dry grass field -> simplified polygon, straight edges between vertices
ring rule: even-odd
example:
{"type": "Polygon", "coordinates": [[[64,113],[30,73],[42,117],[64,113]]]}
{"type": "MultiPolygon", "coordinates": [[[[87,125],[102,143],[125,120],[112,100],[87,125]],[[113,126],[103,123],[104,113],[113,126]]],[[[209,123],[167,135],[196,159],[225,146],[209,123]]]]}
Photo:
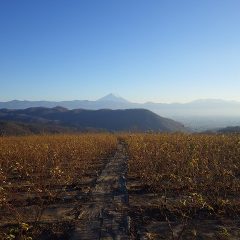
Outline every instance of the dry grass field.
{"type": "MultiPolygon", "coordinates": [[[[82,135],[30,136],[28,137],[6,137],[0,138],[0,204],[1,209],[0,218],[0,226],[7,226],[7,232],[2,230],[0,234],[0,239],[29,239],[26,237],[38,236],[39,227],[38,223],[45,222],[67,221],[65,210],[60,208],[57,212],[49,207],[60,203],[63,206],[73,199],[77,200],[79,193],[86,194],[92,186],[106,163],[107,158],[116,150],[117,138],[109,134],[86,134],[82,135]],[[30,230],[31,225],[31,234],[27,234],[30,230]]],[[[56,230],[61,232],[61,229],[56,230]]]]}
{"type": "MultiPolygon", "coordinates": [[[[223,239],[236,240],[240,238],[240,135],[162,134],[116,134],[99,134],[61,135],[28,136],[22,137],[0,137],[0,239],[15,239],[20,240],[43,239],[77,239],[76,224],[84,213],[95,215],[84,219],[94,219],[96,238],[101,239],[103,228],[105,233],[109,231],[113,233],[108,239],[116,239],[117,234],[124,230],[129,239],[169,239],[173,240],[188,239],[223,239]],[[123,228],[119,225],[117,216],[121,216],[121,221],[127,221],[123,228]],[[108,220],[105,227],[104,222],[105,216],[108,220]],[[120,165],[126,161],[126,165],[120,165]],[[116,226],[122,229],[116,230],[116,226]],[[114,201],[114,205],[109,204],[114,201]]],[[[84,232],[84,239],[96,239],[84,232]]]]}
{"type": "Polygon", "coordinates": [[[126,137],[129,153],[128,186],[132,216],[135,221],[135,234],[139,233],[154,239],[161,239],[161,237],[168,239],[240,239],[239,217],[240,211],[240,135],[195,135],[173,134],[137,134],[126,137]]]}

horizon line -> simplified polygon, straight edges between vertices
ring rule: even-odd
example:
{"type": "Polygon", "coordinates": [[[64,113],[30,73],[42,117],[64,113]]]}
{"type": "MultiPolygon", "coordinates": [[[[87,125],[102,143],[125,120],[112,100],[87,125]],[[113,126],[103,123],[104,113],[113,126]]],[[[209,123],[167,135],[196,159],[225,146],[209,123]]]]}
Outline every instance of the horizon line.
{"type": "MultiPolygon", "coordinates": [[[[157,104],[185,104],[200,101],[218,101],[231,102],[235,102],[240,103],[240,101],[238,100],[218,98],[197,98],[192,100],[186,101],[163,101],[159,102],[155,101],[147,101],[143,102],[131,101],[120,96],[121,95],[115,95],[114,93],[114,96],[122,98],[130,103],[135,104],[146,104],[150,103],[157,104]]],[[[1,103],[6,103],[15,101],[24,102],[24,101],[29,102],[65,102],[82,101],[97,102],[97,101],[106,96],[111,95],[109,94],[108,94],[104,96],[95,100],[82,99],[56,100],[49,100],[43,99],[39,100],[21,99],[4,100],[0,100],[1,103]]]]}

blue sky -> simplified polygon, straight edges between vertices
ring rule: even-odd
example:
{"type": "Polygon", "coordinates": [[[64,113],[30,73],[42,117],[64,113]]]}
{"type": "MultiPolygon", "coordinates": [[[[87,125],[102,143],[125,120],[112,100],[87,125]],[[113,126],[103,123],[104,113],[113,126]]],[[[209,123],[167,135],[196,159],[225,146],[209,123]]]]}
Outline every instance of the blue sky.
{"type": "Polygon", "coordinates": [[[96,99],[111,92],[118,94],[130,100],[138,102],[150,101],[161,102],[184,102],[200,98],[217,98],[233,100],[240,100],[240,4],[239,0],[120,0],[20,0],[0,0],[0,101],[5,101],[13,99],[50,100],[96,99]]]}

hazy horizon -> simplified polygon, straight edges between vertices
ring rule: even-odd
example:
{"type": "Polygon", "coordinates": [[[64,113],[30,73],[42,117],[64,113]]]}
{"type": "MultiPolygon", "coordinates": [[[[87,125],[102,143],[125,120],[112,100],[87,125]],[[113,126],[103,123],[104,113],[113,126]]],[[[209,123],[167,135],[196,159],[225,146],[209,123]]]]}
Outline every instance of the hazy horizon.
{"type": "Polygon", "coordinates": [[[78,99],[96,100],[111,92],[119,94],[131,102],[143,103],[147,102],[168,103],[179,102],[183,103],[193,101],[197,99],[219,99],[240,101],[239,91],[240,87],[240,34],[239,30],[240,21],[239,14],[240,2],[236,0],[224,1],[195,1],[185,0],[180,2],[176,0],[170,1],[160,1],[154,0],[146,2],[142,0],[104,1],[84,1],[48,0],[37,1],[25,0],[21,1],[0,1],[0,29],[1,33],[0,44],[0,96],[0,101],[7,101],[15,99],[61,101],[78,99]]]}
{"type": "Polygon", "coordinates": [[[240,103],[240,101],[238,100],[225,99],[215,98],[202,98],[194,99],[187,101],[178,101],[173,102],[155,101],[138,101],[140,102],[130,100],[130,99],[125,98],[125,97],[118,94],[112,93],[108,93],[110,94],[104,94],[106,95],[96,98],[92,98],[80,99],[82,98],[76,99],[57,99],[53,100],[47,99],[17,99],[1,100],[0,98],[0,102],[20,101],[44,101],[55,102],[74,101],[85,101],[83,100],[92,101],[97,101],[103,97],[110,95],[113,95],[117,97],[123,98],[123,99],[128,101],[131,103],[137,103],[141,104],[148,103],[160,103],[171,104],[178,103],[182,104],[189,103],[197,101],[218,101],[235,102],[240,103]]]}

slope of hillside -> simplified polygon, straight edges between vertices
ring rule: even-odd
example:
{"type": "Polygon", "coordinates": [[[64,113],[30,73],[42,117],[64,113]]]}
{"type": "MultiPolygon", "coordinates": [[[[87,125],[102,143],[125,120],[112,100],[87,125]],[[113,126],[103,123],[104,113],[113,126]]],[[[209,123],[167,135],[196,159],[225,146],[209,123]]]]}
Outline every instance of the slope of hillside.
{"type": "Polygon", "coordinates": [[[221,134],[232,133],[240,133],[240,126],[231,126],[229,127],[223,128],[218,130],[217,133],[223,133],[221,134]]]}
{"type": "Polygon", "coordinates": [[[234,101],[230,101],[214,99],[206,99],[198,100],[186,103],[155,103],[151,102],[141,103],[137,103],[131,102],[121,97],[109,94],[95,101],[84,100],[62,101],[57,102],[51,101],[23,101],[15,100],[7,102],[0,102],[0,108],[15,109],[24,109],[32,107],[45,107],[50,108],[58,106],[64,107],[68,109],[87,109],[91,110],[108,109],[133,109],[140,108],[147,109],[163,116],[171,117],[174,116],[184,117],[188,117],[218,116],[224,117],[231,116],[240,116],[240,102],[234,101]]]}
{"type": "Polygon", "coordinates": [[[161,117],[154,113],[148,110],[142,109],[113,110],[106,109],[98,110],[85,110],[81,109],[69,110],[61,107],[49,108],[38,107],[40,108],[30,108],[22,110],[18,110],[0,109],[0,121],[22,122],[32,124],[57,126],[74,128],[78,130],[93,129],[97,129],[111,131],[155,131],[164,132],[187,131],[182,124],[173,120],[161,117]]]}
{"type": "Polygon", "coordinates": [[[74,133],[78,131],[80,131],[79,130],[75,128],[67,127],[56,124],[35,123],[25,123],[21,122],[5,121],[0,121],[0,136],[13,136],[11,135],[18,136],[23,135],[40,134],[51,133],[49,134],[62,133],[74,133]]]}

